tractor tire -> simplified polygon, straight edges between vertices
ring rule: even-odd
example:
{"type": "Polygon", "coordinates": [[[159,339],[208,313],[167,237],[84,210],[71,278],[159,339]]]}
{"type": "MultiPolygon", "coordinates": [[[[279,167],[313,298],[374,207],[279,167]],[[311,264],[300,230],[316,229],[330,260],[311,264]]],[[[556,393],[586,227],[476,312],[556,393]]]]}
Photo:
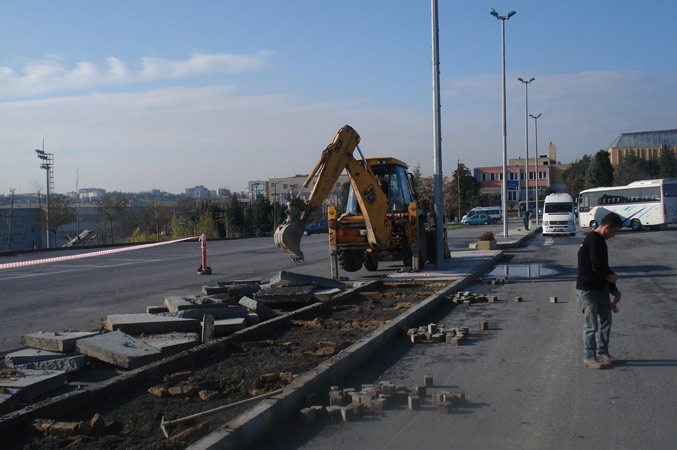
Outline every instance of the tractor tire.
{"type": "Polygon", "coordinates": [[[373,253],[369,252],[365,252],[364,257],[364,266],[367,271],[369,271],[373,272],[378,270],[378,261],[374,258],[373,253]]]}
{"type": "Polygon", "coordinates": [[[363,262],[364,258],[362,253],[358,251],[350,250],[338,250],[338,261],[341,268],[347,272],[355,272],[361,269],[363,262]]]}

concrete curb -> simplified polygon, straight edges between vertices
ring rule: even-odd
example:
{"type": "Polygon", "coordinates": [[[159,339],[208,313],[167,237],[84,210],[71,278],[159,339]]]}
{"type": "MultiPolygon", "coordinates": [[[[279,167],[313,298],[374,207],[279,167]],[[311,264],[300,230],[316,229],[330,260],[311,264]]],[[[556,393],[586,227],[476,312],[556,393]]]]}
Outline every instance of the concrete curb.
{"type": "Polygon", "coordinates": [[[313,369],[294,382],[284,388],[282,393],[264,400],[220,428],[186,448],[191,450],[232,449],[244,448],[273,428],[277,422],[298,408],[304,397],[308,394],[325,388],[372,355],[388,342],[438,307],[443,297],[460,290],[501,259],[504,252],[500,251],[479,265],[466,277],[456,280],[399,316],[313,369]]]}
{"type": "Polygon", "coordinates": [[[510,241],[503,243],[497,243],[497,247],[500,249],[512,248],[516,248],[521,247],[524,242],[532,237],[537,234],[541,232],[543,226],[538,226],[533,228],[529,233],[523,236],[517,241],[510,241]]]}

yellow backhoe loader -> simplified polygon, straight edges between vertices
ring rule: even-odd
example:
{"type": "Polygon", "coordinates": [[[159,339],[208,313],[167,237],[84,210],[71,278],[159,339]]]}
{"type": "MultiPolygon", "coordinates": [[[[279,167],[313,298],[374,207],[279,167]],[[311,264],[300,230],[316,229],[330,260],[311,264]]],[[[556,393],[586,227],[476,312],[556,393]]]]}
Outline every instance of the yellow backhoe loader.
{"type": "Polygon", "coordinates": [[[275,231],[274,239],[276,244],[296,262],[302,262],[304,257],[300,247],[300,242],[311,213],[321,205],[343,171],[347,172],[351,184],[345,213],[338,217],[336,206],[328,206],[329,240],[332,278],[338,279],[338,265],[348,272],[359,271],[363,266],[370,271],[377,270],[379,261],[402,261],[414,271],[419,271],[427,259],[426,235],[412,187],[411,177],[404,162],[390,157],[364,158],[359,147],[360,137],[354,129],[347,125],[339,130],[331,144],[323,151],[320,159],[305,181],[297,197],[287,202],[286,219],[275,231]],[[317,179],[307,202],[300,198],[301,192],[310,185],[317,173],[317,179]],[[352,155],[356,148],[362,159],[357,159],[352,155]]]}

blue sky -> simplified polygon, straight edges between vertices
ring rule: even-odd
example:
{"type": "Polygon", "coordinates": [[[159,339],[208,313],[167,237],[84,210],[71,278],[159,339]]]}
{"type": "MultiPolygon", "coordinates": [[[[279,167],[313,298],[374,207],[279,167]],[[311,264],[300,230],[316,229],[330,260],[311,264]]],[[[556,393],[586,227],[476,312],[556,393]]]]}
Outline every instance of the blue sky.
{"type": "MultiPolygon", "coordinates": [[[[433,171],[431,32],[430,2],[413,0],[275,1],[70,1],[0,0],[0,194],[34,192],[34,185],[46,183],[33,149],[42,147],[55,155],[55,191],[74,191],[77,170],[80,187],[99,187],[108,190],[140,191],[154,188],[176,193],[199,183],[213,189],[245,190],[248,180],[308,173],[342,124],[350,124],[361,134],[361,148],[367,156],[392,155],[420,168],[426,176],[433,171]]],[[[524,88],[517,77],[536,77],[529,87],[529,113],[542,115],[538,122],[539,153],[546,153],[549,141],[557,145],[558,159],[565,163],[607,147],[620,133],[677,128],[677,64],[674,29],[677,6],[675,1],[575,1],[489,1],[456,2],[439,0],[443,173],[451,176],[458,158],[469,167],[501,165],[501,26],[489,13],[493,6],[500,14],[518,11],[506,24],[508,157],[524,156],[524,88]]],[[[533,123],[530,119],[530,154],[535,147],[533,123]]]]}

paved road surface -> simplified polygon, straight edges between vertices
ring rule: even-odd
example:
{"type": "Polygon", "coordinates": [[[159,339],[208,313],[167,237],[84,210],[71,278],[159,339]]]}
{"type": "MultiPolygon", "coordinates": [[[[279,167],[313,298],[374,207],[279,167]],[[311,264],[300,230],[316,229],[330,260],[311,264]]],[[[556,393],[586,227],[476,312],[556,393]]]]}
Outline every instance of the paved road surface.
{"type": "Polygon", "coordinates": [[[624,295],[612,331],[611,352],[623,362],[610,369],[597,371],[582,367],[582,318],[575,299],[576,252],[583,235],[569,238],[533,238],[527,247],[508,252],[504,260],[514,274],[529,264],[533,275],[541,268],[557,270],[555,275],[520,279],[503,286],[472,285],[471,290],[496,293],[504,302],[467,307],[443,307],[422,323],[436,322],[452,326],[470,326],[476,333],[470,343],[456,348],[445,344],[411,345],[403,338],[387,346],[378,357],[336,384],[350,388],[384,379],[412,387],[423,382],[424,374],[433,374],[437,389],[458,389],[466,392],[468,405],[452,415],[439,414],[427,399],[422,410],[414,413],[402,407],[347,424],[326,422],[308,426],[289,419],[268,436],[259,448],[346,449],[450,449],[673,449],[677,440],[677,300],[674,293],[677,288],[677,226],[665,231],[638,233],[624,230],[609,242],[611,263],[620,276],[619,287],[624,295]],[[478,332],[478,321],[489,321],[490,331],[478,332]],[[516,294],[524,297],[522,304],[510,301],[516,294]],[[550,295],[559,297],[557,305],[549,302],[550,295]]]}

